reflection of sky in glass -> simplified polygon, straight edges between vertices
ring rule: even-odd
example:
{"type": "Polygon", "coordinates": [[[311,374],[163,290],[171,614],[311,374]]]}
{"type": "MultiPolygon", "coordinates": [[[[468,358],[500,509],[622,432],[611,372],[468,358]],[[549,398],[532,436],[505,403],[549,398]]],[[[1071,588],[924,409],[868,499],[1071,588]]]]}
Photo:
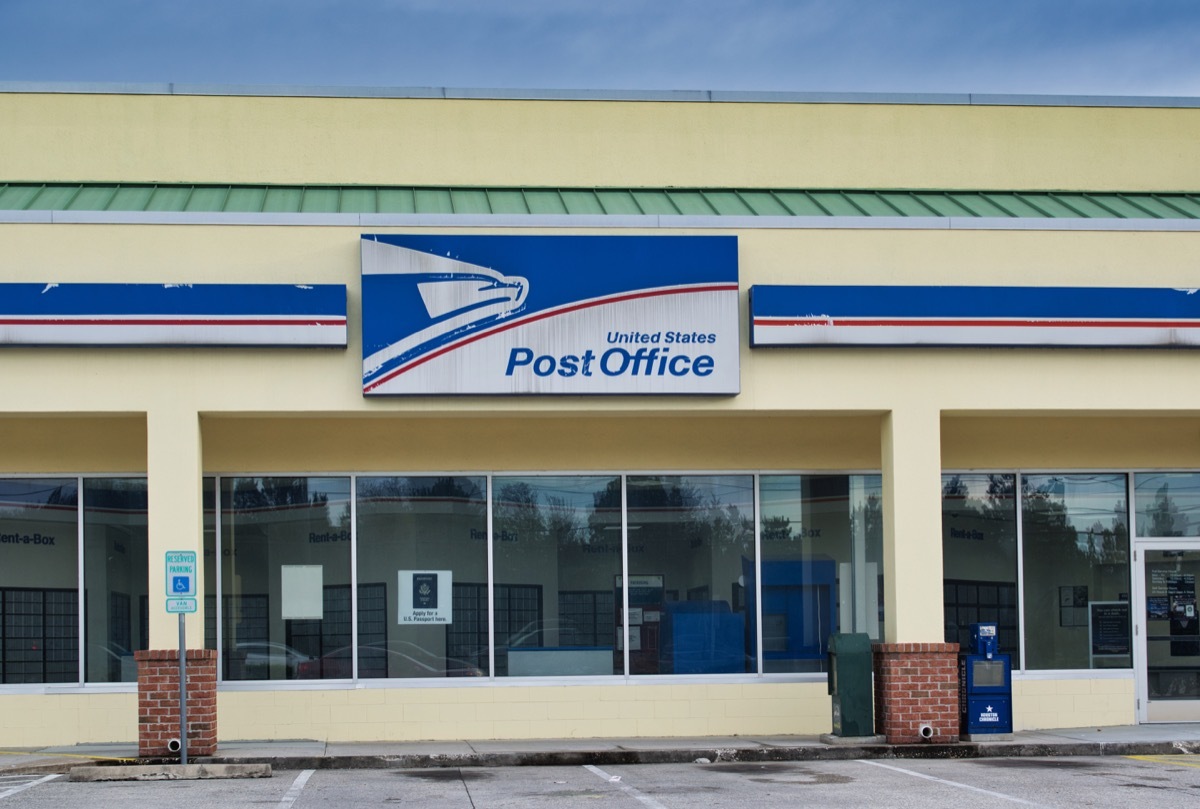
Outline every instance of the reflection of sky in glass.
{"type": "Polygon", "coordinates": [[[1135,474],[1135,494],[1137,535],[1142,536],[1200,536],[1200,473],[1145,472],[1135,474]]]}
{"type": "Polygon", "coordinates": [[[59,504],[76,501],[76,479],[0,479],[0,508],[21,507],[32,505],[44,505],[52,499],[59,504]]]}
{"type": "Polygon", "coordinates": [[[76,479],[0,479],[0,518],[15,519],[36,519],[59,523],[72,523],[76,520],[77,484],[76,479]]]}

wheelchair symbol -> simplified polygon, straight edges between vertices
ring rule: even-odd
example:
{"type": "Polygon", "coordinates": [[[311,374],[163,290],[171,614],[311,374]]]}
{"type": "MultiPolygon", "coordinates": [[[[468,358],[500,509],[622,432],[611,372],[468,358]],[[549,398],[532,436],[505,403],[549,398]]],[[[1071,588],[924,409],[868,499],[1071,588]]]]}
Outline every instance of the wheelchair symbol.
{"type": "Polygon", "coordinates": [[[175,593],[187,593],[190,589],[190,577],[184,576],[174,576],[172,579],[172,591],[175,593]]]}

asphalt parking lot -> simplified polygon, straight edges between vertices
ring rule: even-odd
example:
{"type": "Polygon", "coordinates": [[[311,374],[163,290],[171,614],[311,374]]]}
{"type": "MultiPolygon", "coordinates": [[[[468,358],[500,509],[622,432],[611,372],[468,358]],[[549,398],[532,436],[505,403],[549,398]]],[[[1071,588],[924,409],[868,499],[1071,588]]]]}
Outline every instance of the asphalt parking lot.
{"type": "Polygon", "coordinates": [[[706,807],[848,807],[940,809],[944,807],[1108,807],[1160,805],[1200,805],[1200,756],[1001,758],[972,760],[869,760],[756,763],[706,763],[606,766],[276,771],[271,779],[76,783],[63,776],[12,776],[0,779],[0,808],[100,809],[136,806],[189,808],[240,807],[294,809],[323,806],[419,806],[423,809],[489,809],[503,807],[629,807],[633,809],[702,809],[706,807]]]}

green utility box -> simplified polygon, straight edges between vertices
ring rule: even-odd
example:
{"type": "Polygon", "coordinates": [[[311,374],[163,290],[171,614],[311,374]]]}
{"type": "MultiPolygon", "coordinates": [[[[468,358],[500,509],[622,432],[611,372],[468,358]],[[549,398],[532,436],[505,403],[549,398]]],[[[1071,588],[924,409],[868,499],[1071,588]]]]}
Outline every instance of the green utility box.
{"type": "Polygon", "coordinates": [[[830,635],[828,649],[828,691],[832,698],[832,732],[834,736],[849,737],[870,736],[874,734],[873,716],[872,656],[870,636],[864,633],[830,635]]]}

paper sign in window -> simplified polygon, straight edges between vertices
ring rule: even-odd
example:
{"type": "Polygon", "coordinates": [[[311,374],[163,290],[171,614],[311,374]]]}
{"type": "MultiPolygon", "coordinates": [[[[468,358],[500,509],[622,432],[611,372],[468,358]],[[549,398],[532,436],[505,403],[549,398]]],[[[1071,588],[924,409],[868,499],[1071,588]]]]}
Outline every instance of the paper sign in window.
{"type": "Polygon", "coordinates": [[[286,620],[323,620],[323,567],[318,565],[283,565],[281,569],[281,600],[282,618],[286,620]]]}

